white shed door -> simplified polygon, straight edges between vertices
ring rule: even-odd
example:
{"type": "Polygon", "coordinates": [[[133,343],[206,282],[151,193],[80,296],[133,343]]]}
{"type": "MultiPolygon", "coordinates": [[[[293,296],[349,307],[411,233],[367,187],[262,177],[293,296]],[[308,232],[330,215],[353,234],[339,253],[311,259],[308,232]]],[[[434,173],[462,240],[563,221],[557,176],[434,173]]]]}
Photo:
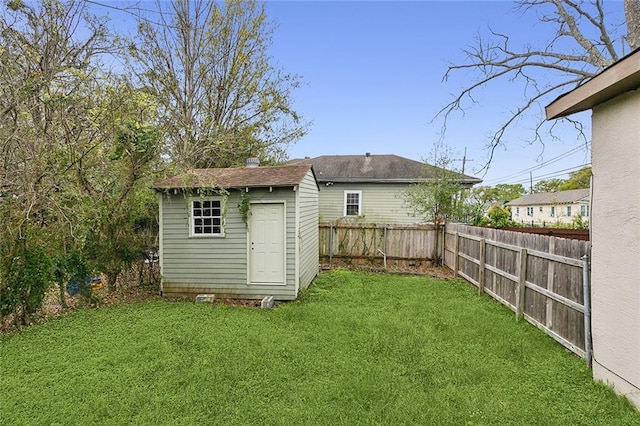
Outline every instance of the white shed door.
{"type": "Polygon", "coordinates": [[[285,285],[285,211],[283,203],[272,204],[252,204],[249,225],[250,253],[249,266],[250,284],[262,284],[285,285]]]}

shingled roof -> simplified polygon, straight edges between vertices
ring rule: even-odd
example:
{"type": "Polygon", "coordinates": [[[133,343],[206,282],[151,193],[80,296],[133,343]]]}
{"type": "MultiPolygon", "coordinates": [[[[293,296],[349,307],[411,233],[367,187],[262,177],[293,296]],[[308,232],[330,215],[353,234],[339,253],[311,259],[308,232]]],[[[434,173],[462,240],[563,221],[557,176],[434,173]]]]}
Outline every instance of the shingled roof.
{"type": "MultiPolygon", "coordinates": [[[[291,163],[296,164],[305,162],[313,164],[318,182],[373,182],[390,183],[394,182],[407,183],[430,180],[438,177],[438,171],[443,170],[434,166],[395,155],[378,155],[367,154],[363,155],[328,155],[309,158],[292,160],[291,163]]],[[[455,172],[453,176],[458,177],[462,183],[473,184],[481,183],[481,179],[455,172]]]]}
{"type": "Polygon", "coordinates": [[[588,202],[590,197],[590,189],[574,189],[576,190],[571,190],[555,192],[541,193],[528,194],[507,203],[508,206],[526,206],[543,205],[564,204],[568,204],[580,202],[588,202]]]}
{"type": "Polygon", "coordinates": [[[188,188],[192,189],[201,188],[241,188],[264,187],[281,187],[298,185],[309,171],[313,171],[311,164],[297,164],[293,165],[258,167],[192,169],[175,176],[155,182],[154,189],[158,190],[188,188]]]}

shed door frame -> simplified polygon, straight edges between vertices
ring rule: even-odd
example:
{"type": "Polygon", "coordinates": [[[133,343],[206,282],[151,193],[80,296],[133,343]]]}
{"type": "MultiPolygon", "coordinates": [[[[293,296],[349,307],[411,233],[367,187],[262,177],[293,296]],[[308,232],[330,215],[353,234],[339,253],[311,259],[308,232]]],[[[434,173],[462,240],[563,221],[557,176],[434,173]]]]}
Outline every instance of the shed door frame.
{"type": "Polygon", "coordinates": [[[250,216],[248,220],[247,243],[247,284],[253,285],[285,286],[287,273],[287,250],[286,237],[287,233],[286,206],[286,201],[280,200],[270,200],[266,201],[251,201],[250,206],[265,205],[281,206],[282,210],[281,222],[282,224],[281,244],[282,250],[282,261],[281,265],[282,269],[282,273],[281,278],[275,279],[261,280],[258,272],[252,269],[255,265],[254,257],[255,243],[254,238],[258,232],[255,231],[257,216],[254,214],[255,208],[250,209],[250,216]],[[257,279],[254,279],[254,275],[258,275],[257,279]]]}

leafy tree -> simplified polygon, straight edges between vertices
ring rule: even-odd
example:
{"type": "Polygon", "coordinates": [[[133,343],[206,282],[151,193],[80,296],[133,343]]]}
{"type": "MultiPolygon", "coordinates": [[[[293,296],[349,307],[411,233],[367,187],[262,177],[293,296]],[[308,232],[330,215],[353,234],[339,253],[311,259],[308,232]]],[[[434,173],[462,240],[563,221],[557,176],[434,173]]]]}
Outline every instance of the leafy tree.
{"type": "Polygon", "coordinates": [[[453,157],[449,149],[441,145],[435,144],[433,151],[431,164],[425,164],[425,168],[428,168],[432,178],[412,185],[401,195],[404,201],[414,212],[418,216],[431,223],[442,223],[448,219],[456,219],[462,214],[463,206],[461,194],[464,188],[460,182],[460,174],[452,169],[453,157]]]}
{"type": "Polygon", "coordinates": [[[551,179],[538,181],[534,184],[532,190],[533,193],[538,193],[557,192],[562,184],[564,183],[564,180],[556,178],[551,179]]]}
{"type": "Polygon", "coordinates": [[[40,296],[52,280],[59,284],[61,302],[64,306],[64,284],[71,276],[96,269],[110,277],[117,276],[118,269],[103,259],[122,266],[143,243],[139,233],[140,211],[134,207],[149,194],[150,165],[157,161],[158,133],[147,123],[154,119],[155,104],[146,105],[140,100],[144,94],[102,70],[99,58],[113,48],[103,22],[88,14],[87,2],[47,0],[39,3],[11,1],[0,18],[0,168],[0,222],[4,225],[0,237],[0,291],[3,295],[2,315],[14,314],[24,320],[42,300],[40,296]]]}
{"type": "Polygon", "coordinates": [[[571,173],[568,179],[558,186],[558,190],[562,191],[576,189],[582,189],[589,188],[591,183],[591,173],[592,175],[591,167],[586,167],[571,173]]]}
{"type": "MultiPolygon", "coordinates": [[[[455,96],[453,100],[440,111],[445,120],[456,111],[465,111],[467,101],[473,103],[473,96],[484,87],[491,91],[491,82],[508,79],[511,85],[519,83],[523,92],[522,103],[512,111],[500,127],[494,131],[489,140],[489,159],[485,167],[489,167],[495,148],[504,142],[506,132],[517,124],[518,120],[527,113],[540,111],[540,106],[594,76],[603,68],[620,59],[623,55],[640,47],[640,0],[627,0],[605,4],[602,0],[579,1],[569,0],[518,0],[516,9],[522,13],[536,14],[543,25],[553,27],[556,34],[547,41],[540,41],[539,46],[515,47],[510,36],[493,29],[488,40],[479,36],[476,45],[464,51],[467,58],[466,62],[450,66],[444,77],[448,80],[455,72],[470,70],[478,72],[476,78],[455,96]],[[604,8],[624,7],[626,26],[609,20],[604,8]]],[[[540,120],[531,137],[531,141],[542,141],[544,118],[540,113],[540,120]]],[[[573,121],[580,133],[584,135],[581,124],[573,121]]],[[[553,132],[552,124],[548,129],[553,132]]]]}
{"type": "Polygon", "coordinates": [[[485,217],[480,224],[480,226],[486,226],[496,228],[502,228],[510,226],[517,226],[516,222],[511,219],[511,212],[508,208],[495,205],[489,209],[486,219],[485,217]]]}
{"type": "MultiPolygon", "coordinates": [[[[63,252],[79,244],[77,221],[72,209],[59,208],[73,203],[61,195],[69,193],[69,171],[80,164],[69,161],[69,152],[87,150],[93,137],[84,118],[90,107],[81,92],[86,92],[86,86],[95,83],[92,62],[109,48],[103,21],[87,17],[86,2],[69,0],[34,3],[10,1],[0,17],[0,143],[2,158],[0,165],[0,185],[3,197],[0,203],[0,222],[4,225],[0,237],[0,292],[11,297],[9,306],[3,300],[3,315],[13,312],[24,321],[42,300],[40,296],[34,297],[34,291],[43,292],[54,277],[43,269],[34,267],[34,263],[53,266],[64,256],[63,252]],[[15,280],[19,275],[25,279],[15,280]],[[82,36],[78,30],[82,26],[82,36]]],[[[64,302],[64,293],[61,289],[61,297],[64,302]]]]}
{"type": "MultiPolygon", "coordinates": [[[[475,202],[467,195],[468,190],[460,182],[461,174],[452,167],[453,157],[448,148],[440,144],[436,144],[433,151],[431,164],[424,164],[432,178],[412,185],[400,195],[404,200],[406,205],[410,207],[416,215],[436,225],[436,230],[448,220],[474,222],[481,216],[481,205],[475,202]]],[[[440,251],[437,243],[431,258],[436,262],[440,260],[440,251]]]]}
{"type": "Polygon", "coordinates": [[[273,28],[267,20],[264,5],[254,0],[241,2],[230,0],[223,3],[202,1],[174,0],[168,6],[163,2],[156,2],[161,21],[156,24],[141,19],[137,37],[129,45],[129,51],[134,61],[130,64],[141,85],[153,94],[160,107],[160,122],[167,139],[168,153],[173,161],[183,167],[223,167],[244,164],[245,158],[254,156],[273,161],[285,158],[285,147],[305,134],[305,125],[299,115],[292,108],[291,92],[300,85],[297,76],[285,74],[274,67],[268,54],[273,28]]]}
{"type": "Polygon", "coordinates": [[[486,186],[477,187],[472,189],[473,195],[485,204],[491,204],[495,203],[502,204],[521,197],[526,192],[522,184],[498,184],[492,187],[486,186]]]}

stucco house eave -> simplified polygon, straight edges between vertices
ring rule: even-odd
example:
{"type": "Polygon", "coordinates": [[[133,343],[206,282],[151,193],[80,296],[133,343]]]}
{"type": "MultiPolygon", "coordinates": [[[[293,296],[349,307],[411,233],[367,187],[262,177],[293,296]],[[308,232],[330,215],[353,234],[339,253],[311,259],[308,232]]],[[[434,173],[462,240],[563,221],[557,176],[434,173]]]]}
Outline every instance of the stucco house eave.
{"type": "Polygon", "coordinates": [[[640,85],[640,62],[636,56],[640,49],[637,49],[586,82],[567,93],[559,97],[545,107],[546,116],[547,120],[563,117],[579,112],[588,110],[613,98],[623,93],[637,89],[640,85]]]}

